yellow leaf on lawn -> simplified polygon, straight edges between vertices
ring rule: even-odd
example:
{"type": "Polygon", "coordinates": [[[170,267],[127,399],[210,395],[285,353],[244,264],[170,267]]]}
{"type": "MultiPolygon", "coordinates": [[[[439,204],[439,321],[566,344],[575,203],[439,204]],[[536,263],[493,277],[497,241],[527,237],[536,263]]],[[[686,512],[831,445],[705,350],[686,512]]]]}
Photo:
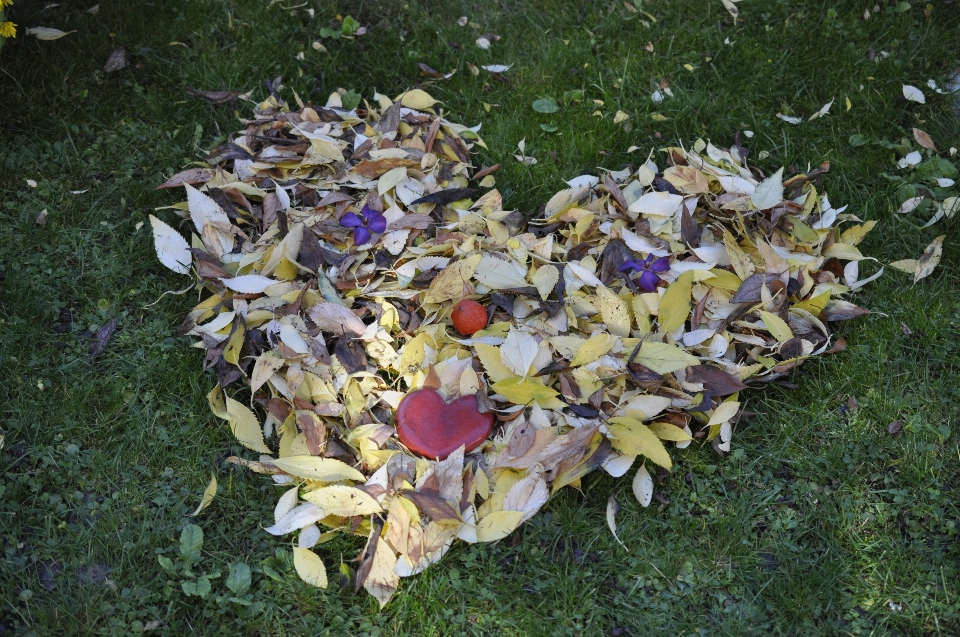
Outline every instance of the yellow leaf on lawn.
{"type": "Polygon", "coordinates": [[[780,317],[765,311],[760,311],[759,313],[768,332],[779,342],[783,342],[794,338],[792,331],[787,323],[783,321],[780,317]]]}
{"type": "Polygon", "coordinates": [[[343,517],[359,516],[382,512],[382,508],[376,500],[365,492],[354,487],[343,485],[332,485],[305,493],[301,496],[306,501],[311,502],[322,508],[327,514],[343,517]]]}
{"type": "Polygon", "coordinates": [[[666,440],[680,442],[692,440],[691,436],[687,434],[684,430],[670,423],[664,422],[656,422],[649,425],[649,429],[655,433],[660,440],[666,440]]]}
{"type": "Polygon", "coordinates": [[[831,245],[823,252],[823,257],[834,257],[845,260],[854,260],[859,261],[865,258],[856,247],[843,243],[838,242],[831,245]]]}
{"type": "Polygon", "coordinates": [[[608,420],[606,425],[613,448],[622,453],[629,455],[643,455],[659,465],[668,469],[672,468],[672,462],[668,453],[662,442],[652,430],[641,422],[635,419],[626,417],[615,417],[608,420]]]}
{"type": "Polygon", "coordinates": [[[667,374],[692,365],[699,365],[700,361],[694,356],[676,346],[664,343],[644,341],[634,361],[660,374],[667,374]]]}
{"type": "Polygon", "coordinates": [[[793,308],[806,310],[815,316],[821,313],[829,302],[831,295],[829,291],[791,306],[793,308]]]}
{"type": "Polygon", "coordinates": [[[611,333],[617,336],[626,337],[630,335],[631,318],[627,304],[616,294],[604,286],[597,286],[596,290],[600,301],[601,313],[604,322],[611,333]]]}
{"type": "Polygon", "coordinates": [[[914,275],[917,269],[918,261],[917,259],[904,259],[889,264],[890,266],[907,273],[914,275]]]}
{"type": "Polygon", "coordinates": [[[210,505],[216,494],[217,490],[217,482],[215,474],[211,474],[211,479],[208,485],[205,489],[200,503],[195,511],[190,516],[195,516],[201,512],[210,505]]]}
{"type": "Polygon", "coordinates": [[[728,401],[723,403],[722,403],[715,409],[708,422],[708,426],[719,425],[732,419],[737,413],[741,404],[736,401],[728,401]]]}
{"type": "Polygon", "coordinates": [[[689,316],[691,307],[691,297],[693,274],[692,270],[681,274],[675,282],[670,285],[661,300],[659,312],[659,320],[661,331],[669,333],[683,326],[689,316]]]}
{"type": "Polygon", "coordinates": [[[423,110],[431,108],[438,101],[421,89],[414,89],[403,94],[397,98],[400,102],[402,106],[417,110],[423,110]]]}
{"type": "Polygon", "coordinates": [[[226,362],[235,365],[239,365],[239,355],[244,343],[245,335],[245,327],[242,321],[237,324],[235,329],[229,338],[227,343],[223,351],[223,357],[226,362]]]}
{"type": "Polygon", "coordinates": [[[597,333],[592,336],[584,343],[580,346],[571,362],[571,366],[574,367],[587,364],[595,361],[610,351],[616,341],[616,337],[610,334],[604,333],[597,333]]]}
{"type": "Polygon", "coordinates": [[[364,588],[377,599],[382,609],[391,598],[397,588],[399,581],[399,577],[394,571],[397,564],[397,558],[392,548],[381,538],[377,543],[371,566],[363,583],[364,588]]]}
{"type": "Polygon", "coordinates": [[[482,255],[477,254],[453,263],[444,268],[432,281],[423,299],[423,303],[434,304],[441,303],[463,296],[464,285],[469,282],[482,258],[482,255]]]}
{"type": "Polygon", "coordinates": [[[306,455],[272,459],[271,463],[285,472],[298,477],[325,482],[334,482],[344,480],[364,481],[366,479],[362,473],[356,469],[339,460],[306,455]]]}
{"type": "Polygon", "coordinates": [[[534,378],[523,380],[518,377],[513,377],[493,384],[491,388],[497,393],[505,397],[511,402],[518,405],[524,405],[535,401],[542,409],[562,409],[566,404],[556,398],[558,392],[552,388],[548,387],[539,380],[534,378]]]}
{"type": "Polygon", "coordinates": [[[518,511],[500,510],[489,514],[478,522],[477,527],[477,538],[478,542],[491,542],[499,540],[505,537],[515,530],[524,516],[524,511],[518,511]]]}
{"type": "Polygon", "coordinates": [[[867,233],[877,224],[877,220],[872,220],[860,225],[852,226],[846,229],[841,235],[840,242],[851,245],[856,245],[861,242],[867,233]]]}
{"type": "Polygon", "coordinates": [[[293,547],[295,569],[299,577],[305,582],[311,585],[321,588],[327,588],[328,582],[325,567],[320,557],[312,551],[308,549],[297,547],[293,547]]]}

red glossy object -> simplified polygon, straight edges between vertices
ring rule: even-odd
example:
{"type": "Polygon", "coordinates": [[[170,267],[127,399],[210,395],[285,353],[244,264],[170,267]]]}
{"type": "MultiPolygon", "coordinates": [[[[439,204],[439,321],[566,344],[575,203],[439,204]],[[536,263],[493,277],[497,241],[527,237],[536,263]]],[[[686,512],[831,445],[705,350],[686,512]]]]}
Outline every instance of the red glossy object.
{"type": "Polygon", "coordinates": [[[480,414],[475,396],[464,396],[449,403],[444,402],[442,396],[434,389],[424,388],[410,392],[401,400],[396,413],[397,430],[401,442],[415,454],[432,459],[442,459],[464,444],[468,452],[480,446],[490,435],[494,418],[493,413],[480,414]]]}
{"type": "Polygon", "coordinates": [[[464,336],[471,336],[476,332],[486,327],[488,317],[486,308],[481,304],[473,300],[466,299],[459,302],[454,308],[451,314],[452,323],[457,331],[464,336]]]}

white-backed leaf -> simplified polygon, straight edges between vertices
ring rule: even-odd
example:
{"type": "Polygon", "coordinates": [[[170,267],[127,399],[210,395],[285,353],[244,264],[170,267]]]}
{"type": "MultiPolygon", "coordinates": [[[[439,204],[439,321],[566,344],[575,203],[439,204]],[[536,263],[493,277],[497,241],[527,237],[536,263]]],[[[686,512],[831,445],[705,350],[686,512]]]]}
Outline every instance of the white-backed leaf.
{"type": "Polygon", "coordinates": [[[648,507],[652,500],[654,486],[652,478],[644,463],[638,470],[632,482],[632,489],[639,503],[644,507],[648,507]]]}
{"type": "Polygon", "coordinates": [[[192,258],[187,241],[174,229],[154,216],[149,215],[152,228],[157,256],[161,263],[168,268],[178,273],[185,274],[189,273],[192,258]]]}
{"type": "Polygon", "coordinates": [[[778,171],[759,184],[751,196],[751,201],[758,210],[763,210],[771,208],[783,201],[784,191],[782,180],[783,170],[782,166],[778,171]]]}

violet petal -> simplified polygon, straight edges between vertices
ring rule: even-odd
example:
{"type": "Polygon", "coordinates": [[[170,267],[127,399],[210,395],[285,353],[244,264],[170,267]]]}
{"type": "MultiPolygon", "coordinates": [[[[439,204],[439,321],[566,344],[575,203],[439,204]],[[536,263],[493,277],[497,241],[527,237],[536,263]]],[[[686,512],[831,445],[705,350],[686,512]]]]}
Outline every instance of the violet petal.
{"type": "Polygon", "coordinates": [[[663,272],[669,270],[670,266],[669,261],[667,257],[661,257],[655,261],[650,265],[649,270],[656,272],[663,272]]]}
{"type": "Polygon", "coordinates": [[[372,217],[367,218],[368,226],[373,232],[382,233],[386,229],[387,223],[384,215],[376,213],[372,217]]]}
{"type": "Polygon", "coordinates": [[[341,226],[351,228],[357,228],[363,225],[361,218],[355,213],[351,212],[347,212],[341,216],[339,222],[341,226]]]}
{"type": "Polygon", "coordinates": [[[639,278],[639,287],[647,292],[652,292],[656,290],[657,285],[659,278],[656,274],[646,269],[639,278]]]}
{"type": "Polygon", "coordinates": [[[627,260],[620,266],[619,271],[623,272],[643,269],[643,265],[639,262],[635,260],[627,260]]]}
{"type": "Polygon", "coordinates": [[[359,246],[367,243],[370,239],[372,235],[370,231],[365,227],[361,227],[354,228],[354,239],[355,245],[359,246]]]}

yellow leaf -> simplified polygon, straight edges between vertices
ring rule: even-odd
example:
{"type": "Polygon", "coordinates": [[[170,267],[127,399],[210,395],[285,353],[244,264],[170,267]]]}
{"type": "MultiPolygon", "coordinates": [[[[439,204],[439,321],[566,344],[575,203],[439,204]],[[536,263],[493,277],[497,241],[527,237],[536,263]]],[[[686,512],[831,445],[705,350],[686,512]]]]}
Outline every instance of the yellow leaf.
{"type": "Polygon", "coordinates": [[[740,407],[740,403],[736,401],[728,401],[720,404],[713,412],[707,426],[719,425],[732,419],[736,414],[740,407]]]}
{"type": "Polygon", "coordinates": [[[661,300],[659,312],[659,321],[661,331],[669,333],[683,326],[688,318],[691,307],[691,296],[693,272],[688,271],[681,274],[675,282],[670,285],[661,300]]]}
{"type": "Polygon", "coordinates": [[[851,110],[852,106],[851,102],[849,98],[850,97],[845,97],[845,101],[846,111],[847,111],[851,110]]]}
{"type": "Polygon", "coordinates": [[[705,193],[710,189],[707,181],[703,174],[698,170],[690,166],[673,166],[668,168],[664,172],[664,178],[679,190],[685,194],[698,194],[705,193]]]}
{"type": "Polygon", "coordinates": [[[382,508],[376,500],[365,492],[354,487],[343,485],[332,485],[304,493],[302,497],[306,501],[311,502],[322,508],[327,514],[343,517],[359,516],[382,512],[382,508]]]}
{"type": "Polygon", "coordinates": [[[423,110],[431,108],[438,101],[421,89],[414,89],[403,94],[397,98],[403,106],[417,110],[423,110]]]}
{"type": "Polygon", "coordinates": [[[626,337],[630,335],[631,316],[627,304],[616,294],[604,286],[597,286],[596,290],[600,300],[601,314],[604,322],[611,333],[617,336],[626,337]]]}
{"type": "Polygon", "coordinates": [[[672,462],[668,453],[662,442],[653,431],[641,422],[635,419],[624,417],[615,417],[608,420],[606,425],[611,443],[614,449],[628,455],[643,455],[659,465],[668,469],[672,468],[672,462]]]}
{"type": "Polygon", "coordinates": [[[384,539],[380,539],[377,543],[371,566],[363,583],[364,588],[377,599],[382,609],[391,598],[399,583],[399,576],[394,572],[397,562],[396,555],[384,539]]]}
{"type": "Polygon", "coordinates": [[[590,363],[595,361],[610,351],[616,341],[616,337],[610,334],[604,333],[597,333],[592,336],[584,343],[580,346],[571,362],[571,366],[574,367],[590,363]]]}
{"type": "Polygon", "coordinates": [[[672,424],[664,422],[656,422],[649,425],[649,429],[655,433],[660,440],[666,440],[680,442],[692,440],[691,436],[687,434],[684,430],[672,424]]]}
{"type": "Polygon", "coordinates": [[[555,286],[559,279],[559,271],[555,266],[547,264],[538,268],[531,281],[538,291],[542,299],[545,301],[555,286]]]}
{"type": "Polygon", "coordinates": [[[768,332],[779,342],[783,342],[793,338],[795,338],[788,324],[779,317],[769,312],[761,311],[759,313],[768,332]]]}
{"type": "Polygon", "coordinates": [[[754,273],[755,267],[749,257],[740,247],[731,233],[724,228],[723,233],[724,244],[728,255],[728,258],[738,277],[743,281],[754,273]]]}
{"type": "Polygon", "coordinates": [[[474,274],[483,255],[474,255],[451,264],[444,268],[432,281],[423,299],[423,303],[434,304],[461,298],[464,292],[464,286],[474,274]]]}
{"type": "Polygon", "coordinates": [[[823,256],[828,257],[835,257],[839,259],[850,260],[861,260],[865,258],[856,247],[843,243],[838,242],[831,245],[823,252],[823,256]]]}
{"type": "Polygon", "coordinates": [[[646,341],[642,344],[635,361],[659,374],[667,374],[692,365],[699,365],[700,361],[695,357],[679,347],[669,344],[646,341]]]}
{"type": "Polygon", "coordinates": [[[915,274],[917,269],[918,261],[917,259],[905,259],[888,264],[892,267],[910,274],[915,274]]]}
{"type": "Polygon", "coordinates": [[[840,242],[851,245],[856,245],[861,242],[867,233],[874,228],[877,223],[877,220],[872,220],[865,223],[852,226],[846,229],[841,235],[840,242]]]}
{"type": "Polygon", "coordinates": [[[548,387],[537,379],[531,378],[523,380],[515,376],[509,379],[494,383],[491,387],[495,392],[505,397],[511,402],[518,405],[524,405],[535,401],[542,409],[562,409],[566,404],[557,399],[558,392],[552,388],[548,387]]]}
{"type": "Polygon", "coordinates": [[[828,291],[816,297],[813,297],[804,301],[791,306],[793,308],[806,310],[815,316],[820,314],[824,309],[830,300],[830,292],[828,291]]]}
{"type": "Polygon", "coordinates": [[[244,341],[246,329],[242,321],[237,324],[237,325],[230,337],[223,351],[223,359],[227,362],[236,366],[239,362],[239,357],[244,341]]]}
{"type": "Polygon", "coordinates": [[[327,482],[334,482],[345,480],[365,481],[364,475],[356,469],[339,460],[306,455],[272,459],[270,462],[278,468],[289,474],[306,479],[327,482]]]}
{"type": "Polygon", "coordinates": [[[524,511],[517,511],[502,510],[492,512],[480,520],[477,525],[477,542],[491,542],[499,540],[505,537],[515,530],[524,516],[524,511]]]}
{"type": "Polygon", "coordinates": [[[489,378],[496,383],[511,378],[516,376],[502,363],[501,353],[499,348],[495,346],[481,343],[475,343],[474,348],[484,367],[489,378]]]}
{"type": "Polygon", "coordinates": [[[200,503],[195,511],[190,516],[195,516],[208,507],[216,495],[217,489],[217,482],[215,474],[211,474],[211,479],[208,485],[205,489],[200,503]]]}
{"type": "Polygon", "coordinates": [[[651,118],[656,121],[665,121],[669,118],[659,113],[651,113],[651,118]]]}
{"type": "Polygon", "coordinates": [[[320,557],[312,551],[308,549],[297,547],[293,547],[295,569],[299,577],[305,582],[311,585],[321,588],[327,588],[328,582],[325,567],[320,557]]]}
{"type": "Polygon", "coordinates": [[[714,268],[709,271],[716,276],[710,279],[706,279],[702,282],[708,286],[729,291],[736,292],[742,284],[742,280],[735,274],[723,268],[714,268]]]}

